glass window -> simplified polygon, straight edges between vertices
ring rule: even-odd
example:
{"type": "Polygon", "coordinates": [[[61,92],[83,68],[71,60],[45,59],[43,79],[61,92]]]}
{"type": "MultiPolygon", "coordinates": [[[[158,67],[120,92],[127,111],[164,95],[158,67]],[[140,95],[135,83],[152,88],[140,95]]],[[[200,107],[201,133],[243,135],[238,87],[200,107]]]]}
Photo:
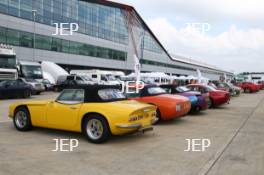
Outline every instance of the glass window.
{"type": "Polygon", "coordinates": [[[19,0],[9,0],[9,6],[8,11],[10,15],[17,16],[19,15],[19,0]]]}
{"type": "Polygon", "coordinates": [[[79,54],[79,50],[80,44],[76,42],[72,41],[70,41],[69,49],[69,53],[75,54],[79,54]]]}
{"type": "Polygon", "coordinates": [[[76,90],[75,94],[73,98],[73,101],[80,101],[80,102],[84,101],[84,97],[85,93],[84,95],[84,90],[76,90]]]}
{"type": "Polygon", "coordinates": [[[20,17],[27,19],[32,20],[32,0],[20,0],[20,17]]]}
{"type": "Polygon", "coordinates": [[[73,100],[73,95],[74,97],[75,90],[63,90],[63,91],[57,99],[57,101],[69,101],[73,100]]]}
{"type": "Polygon", "coordinates": [[[6,56],[2,55],[0,55],[0,62],[1,68],[12,68],[12,69],[16,68],[16,59],[15,55],[6,56]]]}
{"type": "Polygon", "coordinates": [[[126,91],[126,97],[129,98],[133,98],[140,97],[140,95],[139,91],[137,92],[136,88],[130,88],[129,88],[127,93],[126,91]]]}
{"type": "Polygon", "coordinates": [[[102,89],[98,91],[98,94],[101,99],[105,101],[125,99],[127,98],[119,91],[121,90],[115,89],[102,89]]]}
{"type": "Polygon", "coordinates": [[[51,50],[51,38],[46,36],[36,34],[35,36],[35,40],[36,48],[39,49],[47,50],[51,50]]]}
{"type": "Polygon", "coordinates": [[[33,46],[33,34],[26,32],[20,32],[20,46],[32,48],[33,46]]]}
{"type": "Polygon", "coordinates": [[[216,89],[214,87],[210,86],[206,86],[207,90],[210,91],[215,91],[216,89]]]}
{"type": "Polygon", "coordinates": [[[61,39],[56,38],[52,38],[51,50],[54,51],[61,52],[62,50],[62,43],[61,39]]]}
{"type": "Polygon", "coordinates": [[[68,101],[69,102],[83,102],[84,100],[84,90],[82,89],[65,89],[67,90],[63,90],[62,92],[59,96],[56,101],[63,103],[68,101]]]}
{"type": "Polygon", "coordinates": [[[3,13],[7,14],[8,12],[8,0],[1,0],[0,3],[0,12],[3,13]]]}
{"type": "Polygon", "coordinates": [[[148,88],[148,92],[150,95],[154,95],[163,94],[167,92],[163,89],[159,87],[152,87],[148,88]]]}
{"type": "Polygon", "coordinates": [[[40,66],[34,65],[21,65],[21,72],[23,76],[23,77],[31,79],[41,79],[43,78],[42,74],[42,70],[40,66]]]}
{"type": "Polygon", "coordinates": [[[4,28],[0,27],[0,43],[6,44],[6,28],[4,28]]]}
{"type": "Polygon", "coordinates": [[[69,41],[65,40],[62,40],[62,52],[69,53],[69,41]]]}
{"type": "Polygon", "coordinates": [[[176,91],[181,93],[190,91],[190,89],[186,87],[182,86],[178,87],[176,87],[176,91]]]}
{"type": "Polygon", "coordinates": [[[19,44],[19,32],[15,30],[9,29],[7,31],[7,44],[18,46],[19,44]]]}

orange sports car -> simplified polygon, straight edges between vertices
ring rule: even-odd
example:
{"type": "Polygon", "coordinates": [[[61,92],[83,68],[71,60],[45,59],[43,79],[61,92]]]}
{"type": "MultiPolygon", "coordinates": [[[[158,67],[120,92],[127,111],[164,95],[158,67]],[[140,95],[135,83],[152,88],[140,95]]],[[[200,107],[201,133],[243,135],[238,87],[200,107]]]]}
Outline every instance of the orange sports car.
{"type": "Polygon", "coordinates": [[[129,90],[126,94],[128,99],[135,100],[142,102],[143,102],[157,106],[157,118],[160,120],[168,120],[176,118],[185,116],[190,110],[191,108],[191,103],[188,98],[182,96],[169,94],[164,90],[156,85],[145,85],[143,89],[136,91],[136,88],[130,86],[129,90]]]}

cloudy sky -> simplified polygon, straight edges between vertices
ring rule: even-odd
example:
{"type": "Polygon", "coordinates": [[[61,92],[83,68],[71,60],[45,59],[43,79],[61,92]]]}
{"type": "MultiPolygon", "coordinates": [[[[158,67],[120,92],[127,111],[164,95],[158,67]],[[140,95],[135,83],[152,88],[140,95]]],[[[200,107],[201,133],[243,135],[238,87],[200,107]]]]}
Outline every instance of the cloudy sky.
{"type": "Polygon", "coordinates": [[[201,61],[220,67],[226,70],[234,71],[237,73],[243,71],[264,71],[264,0],[154,0],[113,0],[118,2],[128,4],[134,6],[168,51],[172,53],[201,61]]]}

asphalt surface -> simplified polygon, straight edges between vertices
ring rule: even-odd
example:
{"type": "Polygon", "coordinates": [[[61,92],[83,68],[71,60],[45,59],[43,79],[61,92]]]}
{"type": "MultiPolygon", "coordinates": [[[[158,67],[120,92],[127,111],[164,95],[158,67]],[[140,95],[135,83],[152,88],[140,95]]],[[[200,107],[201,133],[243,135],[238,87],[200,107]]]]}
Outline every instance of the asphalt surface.
{"type": "MultiPolygon", "coordinates": [[[[59,174],[66,175],[70,174],[101,175],[124,175],[128,174],[147,175],[194,175],[198,174],[219,175],[264,175],[264,91],[254,94],[243,94],[239,97],[232,98],[231,103],[222,107],[205,111],[196,115],[189,115],[183,118],[168,122],[163,122],[155,126],[153,132],[142,134],[136,134],[124,136],[112,137],[107,143],[99,145],[89,143],[81,134],[68,132],[37,128],[28,132],[19,132],[14,129],[12,122],[8,119],[7,114],[9,104],[20,99],[14,100],[0,100],[0,175],[15,175],[19,174],[36,175],[59,174]],[[72,152],[54,152],[55,146],[55,139],[78,139],[79,143],[78,147],[74,148],[72,152]],[[188,142],[184,139],[209,139],[211,143],[210,147],[206,148],[203,152],[194,151],[186,152],[188,142]]],[[[44,99],[57,97],[57,93],[46,93],[39,96],[35,96],[31,99],[44,99]]]]}

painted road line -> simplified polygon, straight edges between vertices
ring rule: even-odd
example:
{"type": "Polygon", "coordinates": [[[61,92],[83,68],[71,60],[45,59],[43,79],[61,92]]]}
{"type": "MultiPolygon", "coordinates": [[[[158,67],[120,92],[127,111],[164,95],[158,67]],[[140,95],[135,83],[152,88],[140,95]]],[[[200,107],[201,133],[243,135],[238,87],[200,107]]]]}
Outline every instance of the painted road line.
{"type": "Polygon", "coordinates": [[[0,121],[0,123],[5,123],[12,122],[12,120],[9,120],[5,121],[0,121]]]}

